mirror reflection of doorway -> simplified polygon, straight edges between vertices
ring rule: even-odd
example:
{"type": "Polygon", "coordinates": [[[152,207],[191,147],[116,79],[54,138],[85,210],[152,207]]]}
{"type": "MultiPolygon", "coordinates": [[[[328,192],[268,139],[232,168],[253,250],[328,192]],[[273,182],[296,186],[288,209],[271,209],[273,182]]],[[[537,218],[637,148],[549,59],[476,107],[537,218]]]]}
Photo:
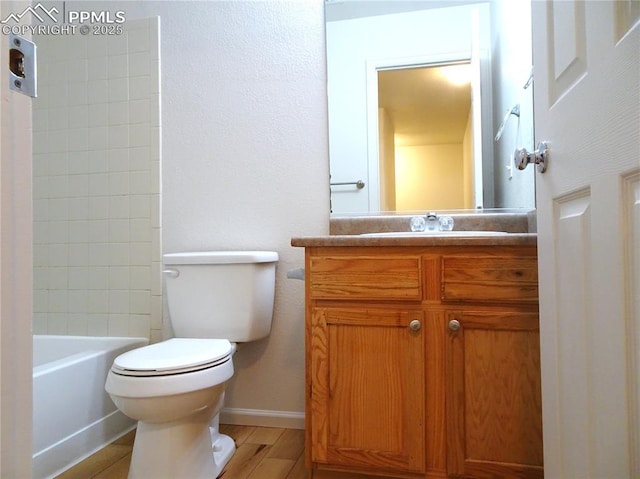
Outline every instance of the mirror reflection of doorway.
{"type": "Polygon", "coordinates": [[[474,208],[474,171],[473,142],[474,137],[471,84],[472,74],[469,62],[457,62],[453,64],[425,65],[407,68],[378,69],[378,110],[380,201],[382,211],[474,208]]]}

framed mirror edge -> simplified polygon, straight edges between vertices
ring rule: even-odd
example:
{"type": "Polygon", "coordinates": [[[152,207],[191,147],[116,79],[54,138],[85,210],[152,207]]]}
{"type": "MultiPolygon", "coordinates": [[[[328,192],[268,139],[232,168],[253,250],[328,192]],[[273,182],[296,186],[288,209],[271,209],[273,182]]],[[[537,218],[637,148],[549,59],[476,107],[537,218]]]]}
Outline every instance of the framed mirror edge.
{"type": "MultiPolygon", "coordinates": [[[[535,211],[535,199],[530,201],[530,186],[515,190],[513,186],[509,187],[505,181],[512,178],[508,157],[510,153],[505,151],[505,143],[509,145],[516,142],[528,144],[528,119],[523,125],[518,119],[510,121],[510,136],[499,145],[494,143],[492,128],[502,117],[498,110],[503,111],[505,103],[512,106],[514,96],[521,96],[513,82],[520,86],[521,63],[526,62],[530,52],[522,50],[520,46],[512,47],[513,41],[509,41],[516,31],[520,38],[528,33],[515,28],[508,19],[514,19],[514,13],[525,17],[530,13],[525,0],[518,1],[516,5],[508,4],[508,8],[503,6],[500,0],[495,14],[493,0],[480,2],[472,1],[456,2],[466,8],[481,7],[475,13],[481,15],[482,40],[478,44],[480,52],[478,58],[482,80],[480,87],[482,102],[492,110],[482,107],[482,125],[491,125],[486,135],[483,127],[482,140],[483,154],[484,202],[478,204],[484,207],[483,212],[525,212],[535,211]],[[486,30],[486,12],[490,12],[490,30],[486,30]],[[508,78],[503,78],[505,63],[514,67],[507,69],[508,78]],[[498,63],[493,65],[493,57],[497,53],[498,63]],[[495,181],[493,188],[486,183],[495,181]],[[491,42],[486,42],[487,31],[491,42]],[[508,173],[504,172],[505,160],[508,173]],[[505,93],[503,87],[509,88],[505,93]],[[497,75],[497,80],[491,77],[497,75]],[[498,81],[497,87],[493,81],[498,81]],[[485,160],[493,157],[492,161],[485,160]]],[[[366,90],[373,90],[371,79],[377,69],[387,68],[393,64],[414,67],[421,65],[466,61],[470,59],[473,47],[466,49],[459,45],[447,53],[429,52],[424,55],[413,52],[406,56],[400,58],[381,55],[367,62],[368,77],[366,90]]],[[[387,216],[410,215],[416,212],[407,210],[391,211],[381,208],[380,196],[369,199],[366,190],[359,193],[367,195],[368,210],[343,208],[342,204],[331,212],[331,217],[374,216],[387,216]]],[[[380,181],[382,172],[377,172],[372,157],[376,155],[366,155],[369,173],[375,172],[375,176],[370,176],[369,181],[380,181]]],[[[370,152],[379,151],[375,139],[368,137],[366,141],[370,152]]],[[[515,185],[520,185],[522,174],[513,175],[515,185]]],[[[449,5],[441,1],[440,9],[449,11],[449,5]]],[[[479,214],[480,210],[466,209],[465,213],[479,214]]],[[[452,210],[441,210],[457,213],[463,212],[456,207],[452,210]]],[[[355,15],[347,18],[365,17],[368,15],[355,15]]],[[[376,130],[368,125],[367,130],[371,131],[376,130]]],[[[368,92],[367,97],[374,96],[368,92]]],[[[336,17],[327,20],[335,21],[336,17]]],[[[529,63],[527,72],[531,68],[529,63]]],[[[519,41],[514,42],[519,45],[519,41]]]]}

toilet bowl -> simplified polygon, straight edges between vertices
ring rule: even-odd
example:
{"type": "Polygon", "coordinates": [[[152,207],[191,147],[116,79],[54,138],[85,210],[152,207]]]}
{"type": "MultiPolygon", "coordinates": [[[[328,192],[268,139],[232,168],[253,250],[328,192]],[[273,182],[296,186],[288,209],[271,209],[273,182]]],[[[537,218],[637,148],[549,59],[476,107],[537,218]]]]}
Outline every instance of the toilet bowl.
{"type": "Polygon", "coordinates": [[[222,407],[226,383],[233,375],[232,355],[235,349],[229,341],[217,339],[174,338],[166,341],[130,351],[116,358],[107,378],[106,389],[116,405],[124,414],[138,421],[138,425],[129,474],[129,478],[216,478],[235,450],[235,445],[232,439],[217,432],[217,424],[214,420],[222,407]]]}
{"type": "Polygon", "coordinates": [[[227,381],[235,374],[232,359],[236,342],[249,342],[265,338],[270,333],[274,299],[276,253],[260,251],[214,251],[164,254],[163,259],[169,320],[177,337],[127,352],[116,358],[107,377],[105,388],[120,411],[138,422],[128,479],[212,479],[218,477],[235,451],[235,443],[231,438],[218,433],[218,415],[223,405],[227,381]]]}

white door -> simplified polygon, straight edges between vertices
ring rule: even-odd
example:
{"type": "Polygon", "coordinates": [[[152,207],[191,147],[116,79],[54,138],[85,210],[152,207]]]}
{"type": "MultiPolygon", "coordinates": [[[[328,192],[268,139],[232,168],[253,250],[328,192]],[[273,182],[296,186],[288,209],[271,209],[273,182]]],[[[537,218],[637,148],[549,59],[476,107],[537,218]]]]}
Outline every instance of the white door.
{"type": "Polygon", "coordinates": [[[545,478],[549,479],[586,478],[610,479],[640,477],[640,380],[640,132],[640,1],[598,1],[532,1],[535,129],[537,141],[548,140],[551,149],[548,171],[536,175],[540,285],[542,377],[545,478]]]}

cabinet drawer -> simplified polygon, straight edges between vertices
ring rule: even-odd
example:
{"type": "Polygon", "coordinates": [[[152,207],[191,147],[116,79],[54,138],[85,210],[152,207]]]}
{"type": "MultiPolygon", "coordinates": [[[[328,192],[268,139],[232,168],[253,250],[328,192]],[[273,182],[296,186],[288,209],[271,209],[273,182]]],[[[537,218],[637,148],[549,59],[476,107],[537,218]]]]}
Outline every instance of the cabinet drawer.
{"type": "Polygon", "coordinates": [[[308,290],[311,298],[317,299],[421,300],[421,269],[419,257],[395,257],[391,258],[358,256],[356,257],[310,257],[309,264],[308,290]]]}
{"type": "Polygon", "coordinates": [[[537,261],[536,257],[486,257],[442,256],[442,301],[497,301],[534,303],[538,301],[538,290],[537,261]]]}

